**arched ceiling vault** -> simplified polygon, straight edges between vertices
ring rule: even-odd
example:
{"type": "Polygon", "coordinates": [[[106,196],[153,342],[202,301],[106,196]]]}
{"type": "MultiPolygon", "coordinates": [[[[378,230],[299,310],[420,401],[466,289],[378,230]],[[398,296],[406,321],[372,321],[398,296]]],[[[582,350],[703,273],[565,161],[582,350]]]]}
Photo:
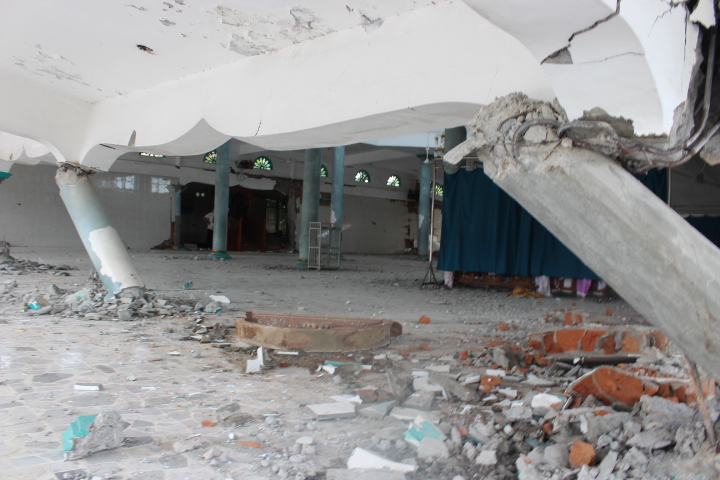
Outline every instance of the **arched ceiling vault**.
{"type": "MultiPolygon", "coordinates": [[[[515,90],[546,101],[557,97],[572,119],[593,106],[633,120],[638,133],[666,134],[672,125],[673,111],[685,99],[694,62],[698,28],[690,21],[684,3],[673,6],[662,0],[641,0],[619,4],[608,0],[556,0],[547,3],[530,0],[457,0],[311,1],[299,6],[287,1],[227,0],[221,4],[208,0],[176,0],[121,3],[110,0],[28,0],[0,4],[0,25],[7,40],[0,47],[0,130],[41,142],[58,161],[73,161],[106,170],[123,152],[148,150],[171,155],[198,154],[233,137],[268,149],[285,150],[358,143],[464,124],[481,105],[515,90]]],[[[0,160],[22,147],[24,140],[7,135],[0,137],[0,160]]]]}

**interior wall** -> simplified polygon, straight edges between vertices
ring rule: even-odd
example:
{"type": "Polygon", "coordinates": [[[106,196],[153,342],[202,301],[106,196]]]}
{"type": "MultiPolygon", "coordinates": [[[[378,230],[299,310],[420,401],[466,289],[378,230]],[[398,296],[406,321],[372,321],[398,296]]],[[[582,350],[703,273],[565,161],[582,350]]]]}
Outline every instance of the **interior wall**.
{"type": "MultiPolygon", "coordinates": [[[[361,196],[345,195],[344,200],[343,211],[343,221],[344,229],[342,239],[342,252],[347,253],[388,254],[405,253],[405,239],[415,240],[417,233],[417,216],[413,208],[408,208],[408,203],[403,201],[361,196]]],[[[320,221],[329,223],[330,213],[330,207],[321,206],[319,211],[320,221]]]]}
{"type": "MultiPolygon", "coordinates": [[[[0,185],[0,238],[4,237],[12,246],[82,247],[82,243],[62,201],[54,178],[57,168],[53,166],[31,166],[18,164],[12,168],[12,177],[0,185]]],[[[95,186],[111,225],[116,229],[126,246],[132,249],[148,249],[169,238],[171,234],[172,197],[170,185],[174,179],[169,178],[132,174],[98,173],[90,177],[95,186]]]]}

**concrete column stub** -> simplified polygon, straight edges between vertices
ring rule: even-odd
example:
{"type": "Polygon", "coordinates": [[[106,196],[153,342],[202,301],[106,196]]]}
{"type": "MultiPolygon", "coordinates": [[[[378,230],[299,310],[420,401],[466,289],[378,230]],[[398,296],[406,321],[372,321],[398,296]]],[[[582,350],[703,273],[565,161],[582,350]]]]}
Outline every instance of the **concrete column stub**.
{"type": "Polygon", "coordinates": [[[60,194],[86,250],[110,297],[117,295],[124,296],[142,296],[145,288],[117,232],[110,224],[93,185],[89,179],[89,172],[71,164],[63,164],[56,173],[56,182],[60,190],[60,194]]]}

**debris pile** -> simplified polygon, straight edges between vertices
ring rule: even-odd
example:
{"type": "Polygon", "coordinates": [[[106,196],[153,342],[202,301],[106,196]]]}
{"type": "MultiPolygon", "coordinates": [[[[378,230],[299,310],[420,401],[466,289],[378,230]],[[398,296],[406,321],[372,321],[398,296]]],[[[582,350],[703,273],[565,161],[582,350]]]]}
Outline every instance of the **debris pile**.
{"type": "MultiPolygon", "coordinates": [[[[661,332],[641,327],[575,326],[530,335],[525,345],[510,347],[502,339],[476,351],[435,352],[425,343],[402,350],[391,348],[380,354],[357,353],[355,360],[322,361],[320,356],[296,352],[298,362],[313,356],[320,362],[314,371],[318,378],[330,378],[353,393],[334,396],[330,402],[305,406],[310,420],[342,422],[349,418],[362,418],[378,423],[376,435],[368,441],[359,441],[347,460],[347,469],[328,469],[327,478],[417,479],[421,478],[555,480],[567,479],[590,480],[659,479],[671,476],[670,467],[682,474],[684,462],[691,464],[701,458],[713,458],[714,447],[709,441],[696,403],[703,400],[714,424],[720,414],[715,398],[715,382],[705,382],[706,392],[694,392],[684,356],[668,354],[668,341],[661,332]],[[601,363],[608,358],[613,366],[601,363]]],[[[514,329],[500,325],[497,335],[516,336],[514,329]]],[[[271,359],[278,354],[271,350],[266,355],[271,359]]]]}

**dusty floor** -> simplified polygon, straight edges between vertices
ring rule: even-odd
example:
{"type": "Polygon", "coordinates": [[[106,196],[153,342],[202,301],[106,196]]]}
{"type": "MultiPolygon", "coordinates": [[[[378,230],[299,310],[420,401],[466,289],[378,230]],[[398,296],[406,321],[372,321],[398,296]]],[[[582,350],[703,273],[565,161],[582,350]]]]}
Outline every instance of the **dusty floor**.
{"type": "MultiPolygon", "coordinates": [[[[71,315],[27,316],[20,301],[0,303],[0,479],[48,480],[63,477],[62,472],[78,471],[75,478],[130,479],[196,479],[323,478],[327,468],[345,468],[350,452],[357,446],[382,450],[405,430],[408,422],[357,418],[316,422],[305,405],[330,402],[330,395],[355,393],[355,385],[337,376],[311,374],[306,367],[276,368],[254,375],[244,374],[244,355],[192,341],[181,341],[193,318],[161,316],[130,321],[90,320],[71,315]],[[115,409],[128,424],[125,446],[73,461],[63,461],[61,434],[76,417],[115,409]],[[241,427],[203,426],[202,421],[215,421],[217,408],[236,402],[254,419],[241,427]],[[186,440],[203,442],[199,449],[177,453],[172,445],[186,440]],[[98,392],[74,390],[76,383],[100,383],[104,389],[98,392]],[[312,436],[313,447],[303,449],[294,441],[303,436],[312,436]],[[201,458],[212,447],[216,458],[201,458]]],[[[130,252],[140,275],[154,295],[173,301],[206,302],[210,294],[226,295],[236,311],[218,313],[213,321],[231,324],[236,316],[248,310],[289,313],[386,318],[403,323],[404,333],[388,346],[364,354],[373,355],[412,347],[407,369],[467,350],[481,350],[501,334],[508,342],[526,343],[527,333],[548,328],[542,317],[557,309],[581,308],[590,316],[603,316],[616,323],[643,322],[621,299],[600,302],[569,297],[543,299],[508,297],[506,292],[472,288],[418,289],[427,265],[407,256],[349,255],[339,271],[293,271],[297,255],[239,253],[230,261],[208,261],[202,252],[130,252]],[[495,326],[502,322],[510,323],[510,331],[498,332],[495,326]],[[417,324],[421,314],[432,318],[431,324],[417,324]],[[425,341],[431,350],[413,349],[425,341]]],[[[0,280],[16,279],[15,299],[35,290],[43,292],[52,284],[71,293],[83,287],[91,272],[91,263],[83,250],[12,248],[14,258],[77,267],[68,277],[46,274],[0,275],[0,280]]],[[[459,473],[468,476],[469,467],[454,462],[432,478],[452,478],[459,473]]],[[[444,401],[438,408],[450,415],[458,406],[444,401]]]]}

